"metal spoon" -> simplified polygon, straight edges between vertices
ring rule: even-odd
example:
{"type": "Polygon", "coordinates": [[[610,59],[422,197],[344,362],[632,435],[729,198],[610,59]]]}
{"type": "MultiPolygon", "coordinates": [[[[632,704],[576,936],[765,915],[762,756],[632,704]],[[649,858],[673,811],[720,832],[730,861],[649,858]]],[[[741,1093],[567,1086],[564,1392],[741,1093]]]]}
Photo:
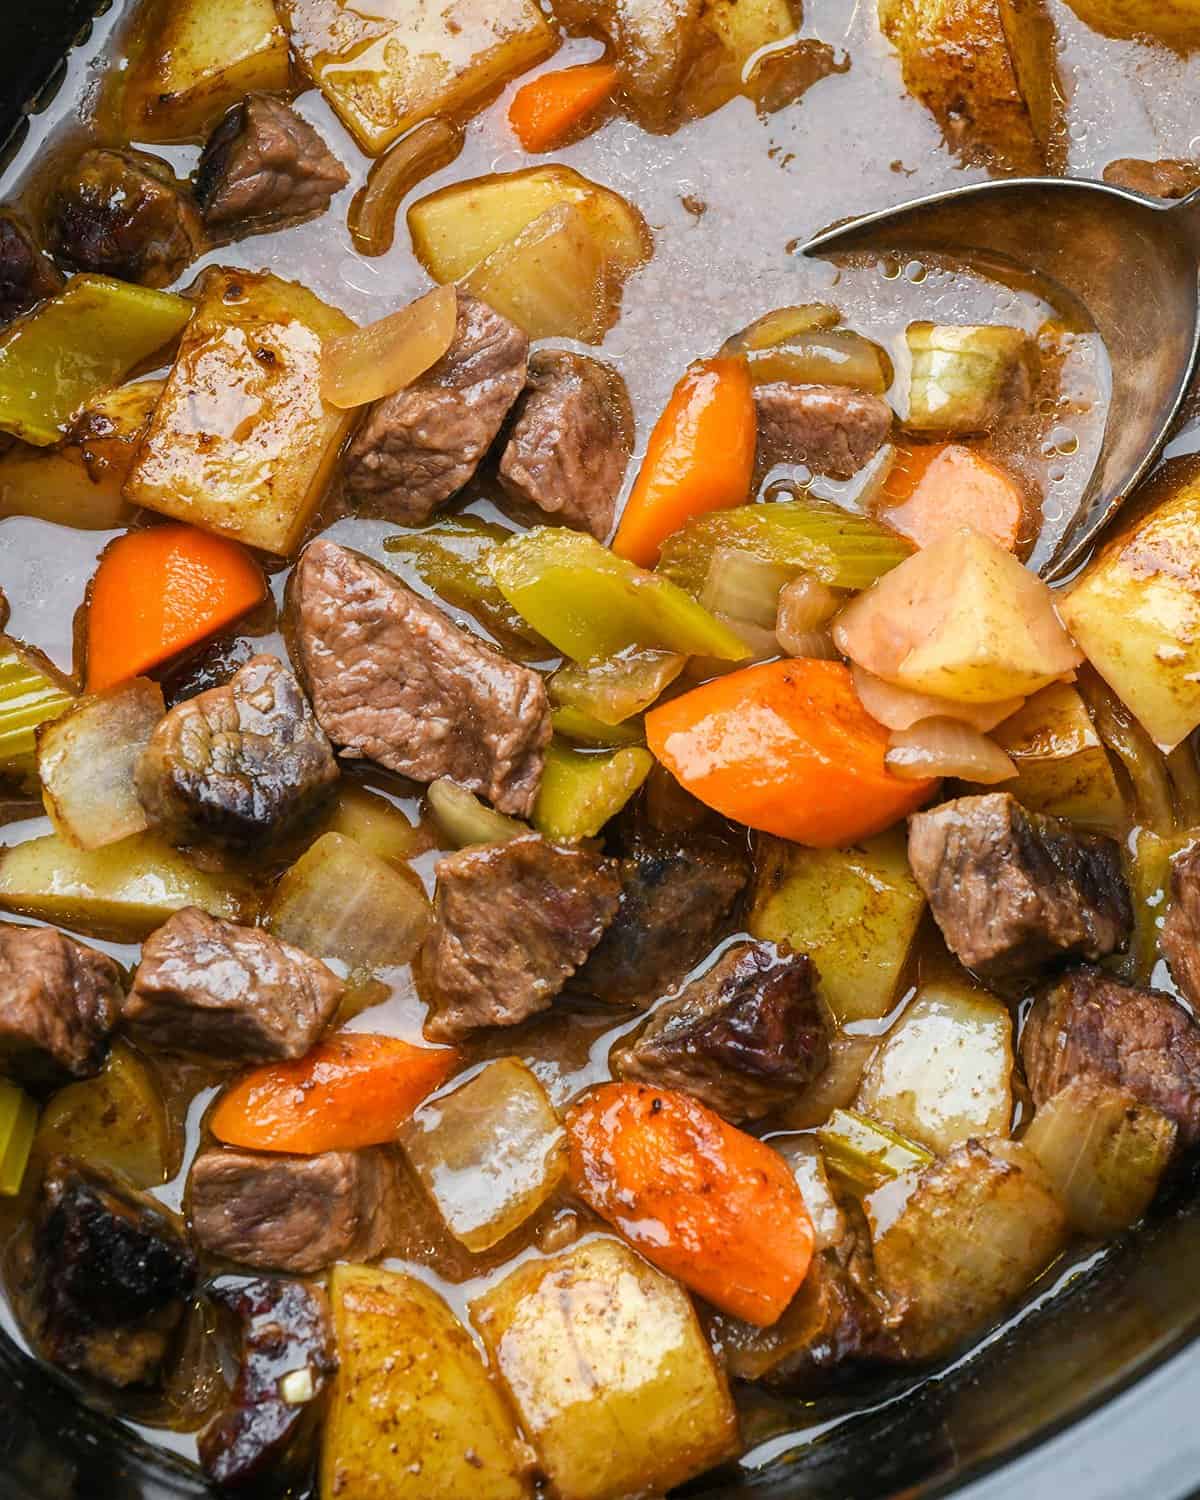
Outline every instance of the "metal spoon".
{"type": "Polygon", "coordinates": [[[823,258],[850,250],[934,251],[971,264],[1005,263],[1036,275],[1054,293],[1083,308],[1106,346],[1112,369],[1112,390],[1101,452],[1078,509],[1042,572],[1049,581],[1068,575],[1157,459],[1181,406],[1200,357],[1200,191],[1179,202],[1166,203],[1097,182],[1046,177],[973,184],[860,218],[821,234],[802,247],[801,254],[823,258]]]}

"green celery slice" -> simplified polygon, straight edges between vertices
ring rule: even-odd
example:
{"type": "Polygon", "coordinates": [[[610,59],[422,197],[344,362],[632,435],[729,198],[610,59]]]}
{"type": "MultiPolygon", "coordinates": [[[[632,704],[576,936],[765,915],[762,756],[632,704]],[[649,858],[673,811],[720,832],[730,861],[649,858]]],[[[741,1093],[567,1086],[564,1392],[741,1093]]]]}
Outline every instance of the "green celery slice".
{"type": "Polygon", "coordinates": [[[15,1196],[21,1187],[36,1132],[38,1112],[33,1100],[16,1085],[6,1080],[0,1080],[0,1196],[15,1196]]]}
{"type": "Polygon", "coordinates": [[[648,749],[631,747],[608,754],[584,754],[552,741],[547,751],[543,776],[533,816],[534,825],[545,837],[569,842],[596,836],[608,821],[619,812],[641,786],[655,762],[648,749]]]}
{"type": "Polygon", "coordinates": [[[42,724],[61,716],[73,702],[72,696],[33,656],[8,637],[0,636],[0,774],[24,779],[36,773],[36,730],[42,724]]]}
{"type": "Polygon", "coordinates": [[[868,1193],[906,1172],[929,1165],[935,1158],[930,1151],[878,1122],[855,1112],[838,1109],[817,1133],[827,1167],[857,1192],[868,1193]]]}

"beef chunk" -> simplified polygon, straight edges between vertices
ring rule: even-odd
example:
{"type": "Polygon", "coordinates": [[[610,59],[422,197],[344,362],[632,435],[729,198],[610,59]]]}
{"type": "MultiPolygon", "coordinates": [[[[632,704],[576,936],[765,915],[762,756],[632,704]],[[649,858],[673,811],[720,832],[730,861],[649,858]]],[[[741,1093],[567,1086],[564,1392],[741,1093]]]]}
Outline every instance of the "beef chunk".
{"type": "Polygon", "coordinates": [[[1040,1105],[1076,1077],[1091,1078],[1123,1089],[1178,1123],[1180,1144],[1190,1148],[1200,1142],[1200,1027],[1182,1007],[1162,992],[1128,986],[1100,970],[1083,967],[1069,973],[1032,1009],[1021,1039],[1021,1058],[1035,1103],[1040,1105]]]}
{"type": "Polygon", "coordinates": [[[177,843],[212,841],[237,848],[288,832],[328,795],[339,774],[332,750],[292,673],[273,656],[254,656],[225,686],[213,688],[177,705],[158,724],[136,767],[137,790],[148,815],[177,843]]]}
{"type": "Polygon", "coordinates": [[[64,279],[51,260],[39,249],[27,228],[11,214],[0,212],[0,328],[42,300],[57,293],[63,287],[64,279]]]}
{"type": "Polygon", "coordinates": [[[1175,200],[1185,197],[1200,187],[1200,163],[1184,159],[1166,159],[1154,161],[1125,158],[1108,163],[1102,176],[1105,183],[1149,196],[1175,200]]]}
{"type": "Polygon", "coordinates": [[[75,270],[102,273],[151,287],[163,287],[173,282],[204,248],[204,236],[198,213],[185,186],[178,182],[167,163],[141,152],[96,148],[85,151],[59,181],[49,204],[48,237],[52,251],[75,270]]]}
{"type": "Polygon", "coordinates": [[[99,1072],[107,1055],[109,1035],[119,1020],[122,996],[120,967],[108,956],[52,929],[0,923],[0,1071],[32,1087],[55,1086],[99,1072]]]}
{"type": "Polygon", "coordinates": [[[1082,833],[1066,820],[1029,813],[1007,792],[955,799],[909,819],[908,860],[950,949],[964,965],[988,979],[1025,975],[1056,958],[1081,956],[1094,961],[1123,947],[1131,924],[1131,906],[1116,842],[1106,836],[1082,833]]]}
{"type": "Polygon", "coordinates": [[[1200,843],[1175,858],[1171,878],[1171,901],[1162,930],[1161,949],[1168,962],[1173,979],[1188,1001],[1195,1007],[1200,1006],[1200,843]]]}
{"type": "Polygon", "coordinates": [[[515,420],[499,466],[501,481],[510,494],[551,515],[557,523],[589,532],[603,542],[611,529],[617,498],[632,450],[633,417],[624,382],[616,371],[596,360],[567,351],[549,350],[537,353],[529,360],[529,383],[516,408],[515,420]]]}
{"type": "Polygon", "coordinates": [[[146,941],[122,1016],[139,1040],[160,1051],[202,1053],[219,1058],[258,1061],[301,1057],[309,1050],[332,1017],[345,986],[323,963],[260,929],[244,928],[190,906],[175,914],[146,941]]]}
{"type": "Polygon", "coordinates": [[[473,639],[389,573],[335,543],[318,538],[306,548],[292,576],[290,594],[296,660],[309,687],[318,720],[336,744],[352,754],[366,756],[399,773],[426,783],[444,775],[489,799],[504,812],[526,817],[533,808],[551,730],[549,704],[542,678],[473,639]]]}
{"type": "Polygon", "coordinates": [[[228,1309],[237,1321],[240,1346],[239,1371],[229,1403],[198,1436],[199,1457],[207,1478],[228,1490],[297,1471],[301,1464],[321,1406],[319,1397],[336,1368],[327,1299],[321,1290],[293,1280],[270,1278],[223,1278],[210,1289],[211,1298],[228,1309]],[[313,1391],[308,1401],[288,1403],[280,1383],[287,1377],[306,1377],[313,1391]]]}
{"type": "Polygon", "coordinates": [[[745,851],[719,840],[702,837],[637,834],[630,842],[620,865],[622,891],[620,911],[574,980],[571,986],[603,1000],[647,1006],[704,957],[727,928],[739,898],[751,875],[745,851]]]}
{"type": "Polygon", "coordinates": [[[786,1102],[824,1069],[829,1057],[829,1016],[817,995],[815,971],[808,957],[767,942],[742,942],[729,947],[709,970],[660,1007],[636,1039],[616,1055],[615,1070],[619,1076],[654,1087],[688,1092],[731,1121],[759,1118],[786,1102]]]}
{"type": "Polygon", "coordinates": [[[149,1199],[130,1191],[106,1174],[63,1156],[50,1161],[42,1188],[33,1243],[34,1338],[48,1359],[57,1365],[119,1387],[152,1382],[158,1374],[197,1281],[197,1260],[167,1214],[149,1199]]]}
{"type": "Polygon", "coordinates": [[[234,235],[263,231],[302,221],[327,211],[333,196],[348,184],[349,175],[315,129],[283,101],[263,93],[252,93],[226,113],[207,142],[196,173],[195,189],[206,227],[234,235]]]}
{"type": "Polygon", "coordinates": [[[339,1259],[368,1260],[381,1255],[394,1235],[395,1163],[381,1150],[327,1152],[309,1158],[218,1149],[204,1152],[194,1161],[190,1181],[190,1210],[193,1233],[199,1246],[211,1254],[261,1269],[276,1269],[303,1275],[318,1272],[339,1259]]]}
{"type": "Polygon", "coordinates": [[[781,462],[804,463],[813,473],[843,479],[853,476],[871,460],[890,435],[893,412],[883,398],[847,387],[793,384],[778,382],[757,386],[754,393],[758,419],[759,461],[767,465],[781,462]]]}
{"type": "Polygon", "coordinates": [[[559,847],[532,833],[497,845],[467,848],[438,862],[434,926],[422,954],[422,976],[432,1007],[425,1034],[440,1041],[452,1041],[481,1026],[511,1026],[545,1009],[595,946],[618,907],[620,887],[614,863],[583,847],[559,847]]]}
{"type": "Polygon", "coordinates": [[[347,452],[345,475],[346,492],[357,501],[369,502],[372,510],[405,525],[419,525],[468,482],[499,432],[507,414],[525,385],[528,341],[522,330],[484,303],[460,291],[456,333],[448,352],[418,380],[374,406],[347,452]]]}

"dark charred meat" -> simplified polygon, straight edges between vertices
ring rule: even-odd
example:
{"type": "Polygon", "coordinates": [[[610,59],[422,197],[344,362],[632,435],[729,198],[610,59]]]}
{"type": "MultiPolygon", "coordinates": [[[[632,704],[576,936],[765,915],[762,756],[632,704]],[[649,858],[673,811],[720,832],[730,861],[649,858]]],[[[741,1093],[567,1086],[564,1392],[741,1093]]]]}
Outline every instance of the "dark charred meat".
{"type": "Polygon", "coordinates": [[[456,335],[447,353],[417,381],[374,406],[347,453],[345,476],[346,491],[356,501],[369,503],[371,511],[406,525],[419,525],[467,483],[490,447],[525,383],[528,341],[522,330],[484,303],[460,291],[456,335]]]}
{"type": "Polygon", "coordinates": [[[55,1086],[98,1073],[107,1055],[109,1037],[119,1018],[122,999],[121,973],[117,964],[108,956],[54,930],[0,922],[0,1072],[35,1088],[55,1086]]]}
{"type": "Polygon", "coordinates": [[[209,138],[196,172],[195,189],[206,227],[232,237],[297,223],[327,211],[332,197],[349,183],[349,175],[315,129],[285,102],[265,93],[252,93],[228,111],[209,138]]]}
{"type": "Polygon", "coordinates": [[[779,382],[756,386],[754,393],[758,419],[759,462],[765,465],[790,462],[804,464],[815,474],[844,479],[853,476],[869,462],[888,439],[894,416],[883,398],[847,387],[794,384],[779,382]]]}
{"type": "Polygon", "coordinates": [[[1177,1123],[1181,1145],[1188,1149],[1200,1142],[1200,1028],[1183,1007],[1161,992],[1126,985],[1102,971],[1085,967],[1070,972],[1034,1006],[1022,1035],[1020,1053],[1035,1104],[1040,1105],[1077,1077],[1091,1078],[1123,1089],[1177,1123]]]}
{"type": "Polygon", "coordinates": [[[0,328],[45,298],[55,295],[63,287],[64,279],[51,260],[40,250],[28,229],[10,213],[0,213],[0,328]]]}
{"type": "Polygon", "coordinates": [[[159,724],[136,767],[138,793],[149,816],[175,843],[216,842],[235,848],[288,832],[327,797],[339,775],[332,749],[292,673],[273,656],[254,656],[225,686],[214,688],[175,706],[159,724]]]}
{"type": "Polygon", "coordinates": [[[260,1269],[312,1274],[340,1259],[369,1260],[382,1254],[394,1233],[395,1165],[382,1150],[329,1152],[309,1157],[261,1154],[230,1150],[208,1150],[195,1159],[190,1180],[190,1215],[195,1242],[209,1254],[260,1269]]]}
{"type": "Polygon", "coordinates": [[[329,737],[347,753],[368,757],[421,783],[447,776],[469,790],[482,794],[506,813],[527,817],[535,800],[551,730],[549,702],[541,677],[470,637],[385,570],[333,542],[320,539],[307,546],[292,576],[289,595],[295,659],[310,691],[317,718],[329,737]]]}
{"type": "Polygon", "coordinates": [[[612,1063],[618,1076],[654,1087],[689,1092],[732,1122],[758,1118],[785,1103],[824,1069],[828,1061],[831,1019],[818,998],[815,969],[808,957],[767,942],[742,942],[729,947],[706,973],[691,982],[679,995],[660,1006],[634,1042],[618,1051],[612,1063]]]}
{"type": "Polygon", "coordinates": [[[618,496],[632,450],[633,416],[623,379],[614,370],[596,360],[567,351],[551,350],[536,352],[529,361],[529,383],[515,409],[515,419],[498,467],[502,483],[511,495],[536,507],[561,524],[589,532],[603,542],[610,532],[618,496]]]}
{"type": "Polygon", "coordinates": [[[139,1041],[170,1053],[195,1053],[250,1062],[302,1057],[311,1048],[335,1012],[345,985],[320,961],[262,930],[237,926],[192,907],[180,911],[146,940],[122,1018],[139,1041]]]}
{"type": "Polygon", "coordinates": [[[42,1187],[33,1247],[35,1339],[52,1363],[118,1387],[151,1383],[157,1377],[197,1281],[197,1261],[182,1235],[164,1212],[150,1200],[128,1190],[106,1174],[69,1158],[59,1156],[50,1161],[42,1187]]]}
{"type": "Polygon", "coordinates": [[[963,964],[989,980],[1028,974],[1055,959],[1077,956],[1094,961],[1123,947],[1133,918],[1117,842],[1105,836],[1080,832],[1069,821],[1029,813],[1007,792],[957,799],[910,818],[908,848],[910,865],[948,945],[963,964]]]}
{"type": "Polygon", "coordinates": [[[1171,901],[1162,930],[1160,945],[1176,984],[1193,1006],[1200,1006],[1200,844],[1177,856],[1173,863],[1171,878],[1171,901]]]}
{"type": "Polygon", "coordinates": [[[208,1480],[226,1489],[238,1489],[269,1476],[277,1480],[301,1467],[326,1385],[336,1368],[328,1305],[324,1292],[298,1281],[270,1278],[223,1278],[208,1290],[211,1298],[229,1310],[238,1324],[240,1348],[238,1376],[228,1404],[199,1435],[197,1452],[208,1480]],[[301,1399],[289,1399],[288,1380],[301,1384],[301,1399]]]}
{"type": "Polygon", "coordinates": [[[164,287],[175,281],[206,246],[203,228],[188,189],[176,179],[168,164],[138,151],[102,148],[85,151],[60,180],[49,204],[48,241],[53,254],[76,270],[109,275],[151,287],[164,287]]]}
{"type": "Polygon", "coordinates": [[[1148,196],[1174,200],[1182,199],[1200,187],[1200,162],[1183,159],[1165,159],[1154,161],[1126,158],[1111,161],[1104,169],[1103,178],[1105,183],[1148,196]]]}
{"type": "Polygon", "coordinates": [[[422,975],[432,1010],[425,1029],[431,1039],[450,1042],[481,1026],[511,1026],[547,1008],[592,949],[617,910],[620,888],[614,863],[583,847],[559,847],[532,833],[495,845],[464,849],[438,862],[434,926],[422,953],[422,975]]]}

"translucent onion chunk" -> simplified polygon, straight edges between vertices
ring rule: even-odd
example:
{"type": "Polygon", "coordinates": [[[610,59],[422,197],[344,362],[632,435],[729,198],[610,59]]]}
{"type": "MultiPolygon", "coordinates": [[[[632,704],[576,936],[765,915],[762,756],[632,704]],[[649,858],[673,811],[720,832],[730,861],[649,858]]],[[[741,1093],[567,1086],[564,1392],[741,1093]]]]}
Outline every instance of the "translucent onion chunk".
{"type": "Polygon", "coordinates": [[[396,215],[401,202],[422,180],[452,163],[462,151],[464,136],[461,127],[441,117],[433,117],[423,121],[401,138],[372,166],[366,182],[352,200],[348,218],[348,227],[356,249],[365,256],[379,256],[391,249],[394,240],[396,215]]]}
{"type": "Polygon", "coordinates": [[[1017,775],[1017,768],[1009,756],[992,741],[968,725],[949,717],[925,719],[911,728],[893,732],[885,758],[887,769],[902,779],[944,778],[951,777],[990,786],[1012,779],[1017,775]]]}
{"type": "Polygon", "coordinates": [[[372,402],[408,386],[444,356],[454,338],[458,305],[456,288],[441,285],[400,310],[362,328],[324,341],[321,359],[321,394],[326,401],[340,409],[352,409],[372,402]]]}
{"type": "Polygon", "coordinates": [[[501,843],[529,831],[528,826],[489,807],[473,794],[448,778],[439,778],[427,788],[427,799],[440,828],[455,847],[501,843]]]}

